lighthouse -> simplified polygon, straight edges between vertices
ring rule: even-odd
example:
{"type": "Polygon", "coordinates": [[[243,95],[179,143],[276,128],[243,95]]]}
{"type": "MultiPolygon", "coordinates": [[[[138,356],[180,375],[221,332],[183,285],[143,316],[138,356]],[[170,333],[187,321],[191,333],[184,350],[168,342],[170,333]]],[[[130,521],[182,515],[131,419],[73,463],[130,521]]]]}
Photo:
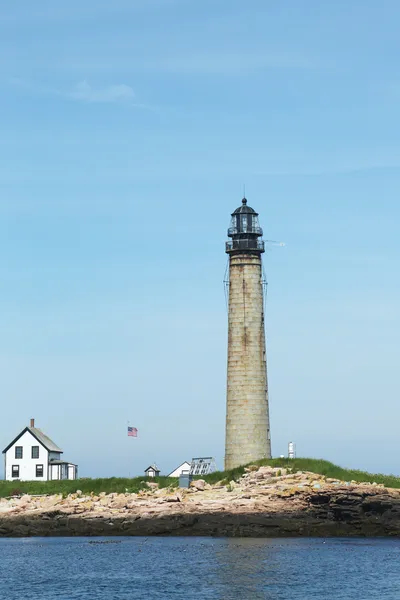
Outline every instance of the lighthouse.
{"type": "Polygon", "coordinates": [[[264,312],[264,294],[262,260],[264,249],[263,232],[259,224],[258,215],[247,203],[247,199],[243,198],[241,206],[233,212],[228,234],[230,240],[226,242],[226,252],[229,256],[228,348],[226,421],[225,469],[229,469],[257,460],[271,457],[271,447],[269,413],[264,312]]]}

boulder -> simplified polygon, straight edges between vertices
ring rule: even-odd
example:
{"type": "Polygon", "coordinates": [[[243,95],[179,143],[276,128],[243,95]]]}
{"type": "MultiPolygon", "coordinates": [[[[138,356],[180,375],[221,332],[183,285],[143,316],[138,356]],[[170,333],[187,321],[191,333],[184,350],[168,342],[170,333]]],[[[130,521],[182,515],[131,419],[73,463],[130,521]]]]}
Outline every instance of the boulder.
{"type": "Polygon", "coordinates": [[[128,499],[127,498],[124,494],[121,494],[114,498],[113,498],[109,505],[111,509],[112,508],[117,509],[121,509],[126,507],[128,503],[128,499]]]}
{"type": "Polygon", "coordinates": [[[191,487],[199,491],[203,491],[205,489],[206,483],[204,480],[200,479],[199,480],[195,480],[190,483],[190,487],[191,487]]]}
{"type": "Polygon", "coordinates": [[[159,488],[159,484],[156,482],[146,482],[147,487],[151,489],[151,490],[155,490],[159,488]]]}
{"type": "Polygon", "coordinates": [[[258,469],[258,473],[267,474],[271,474],[275,473],[275,471],[279,470],[269,466],[262,466],[258,469]]]}

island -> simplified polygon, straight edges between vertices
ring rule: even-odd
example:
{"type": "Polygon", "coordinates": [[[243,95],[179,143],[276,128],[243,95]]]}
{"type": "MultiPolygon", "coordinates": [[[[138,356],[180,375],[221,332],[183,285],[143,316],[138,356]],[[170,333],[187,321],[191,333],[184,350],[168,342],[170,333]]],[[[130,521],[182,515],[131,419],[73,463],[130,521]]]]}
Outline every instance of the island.
{"type": "Polygon", "coordinates": [[[162,487],[156,481],[144,481],[142,489],[137,492],[87,492],[77,489],[74,493],[43,495],[24,494],[0,499],[0,537],[52,536],[230,536],[252,537],[337,536],[400,536],[400,490],[372,481],[344,481],[313,472],[266,465],[250,465],[242,469],[242,474],[235,479],[208,482],[204,479],[194,479],[188,488],[177,488],[176,484],[162,487]]]}

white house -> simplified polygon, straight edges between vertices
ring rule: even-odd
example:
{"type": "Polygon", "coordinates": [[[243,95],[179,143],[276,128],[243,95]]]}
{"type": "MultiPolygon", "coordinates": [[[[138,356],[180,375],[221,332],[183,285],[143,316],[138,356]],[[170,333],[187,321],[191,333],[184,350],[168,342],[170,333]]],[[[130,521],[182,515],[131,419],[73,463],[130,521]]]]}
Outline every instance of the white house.
{"type": "Polygon", "coordinates": [[[189,472],[191,467],[191,463],[185,461],[175,469],[167,476],[170,477],[179,477],[182,473],[183,471],[188,472],[189,472]]]}
{"type": "Polygon", "coordinates": [[[78,465],[64,461],[61,457],[63,451],[47,436],[39,429],[35,427],[34,419],[31,419],[29,427],[25,427],[19,434],[3,451],[5,464],[4,465],[4,476],[6,480],[18,480],[25,481],[34,480],[39,481],[67,479],[77,479],[78,465]]]}

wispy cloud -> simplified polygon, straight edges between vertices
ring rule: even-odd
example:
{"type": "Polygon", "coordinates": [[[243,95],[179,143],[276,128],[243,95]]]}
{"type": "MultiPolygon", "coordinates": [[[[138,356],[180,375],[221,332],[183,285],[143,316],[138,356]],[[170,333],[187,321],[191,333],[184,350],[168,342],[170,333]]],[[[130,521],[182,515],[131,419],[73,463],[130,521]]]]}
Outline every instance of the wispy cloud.
{"type": "Polygon", "coordinates": [[[314,69],[320,65],[317,58],[303,55],[299,53],[294,54],[274,52],[268,53],[261,53],[255,49],[244,49],[240,51],[233,49],[227,51],[216,47],[214,51],[203,51],[159,57],[158,61],[145,63],[146,68],[155,69],[173,73],[215,75],[229,75],[244,74],[256,71],[291,69],[301,70],[314,69]]]}
{"type": "Polygon", "coordinates": [[[125,84],[114,84],[103,87],[95,88],[91,86],[86,80],[79,83],[69,90],[63,91],[58,89],[56,93],[71,99],[88,103],[125,103],[132,104],[135,100],[135,94],[132,88],[125,84]]]}
{"type": "Polygon", "coordinates": [[[156,10],[170,10],[183,4],[188,0],[148,0],[144,3],[136,0],[116,0],[112,3],[107,0],[88,0],[84,3],[80,0],[70,0],[66,3],[50,3],[46,0],[37,0],[34,4],[23,6],[16,3],[11,3],[0,12],[0,27],[17,26],[56,25],[60,24],[64,26],[69,23],[77,22],[81,24],[86,21],[93,22],[94,18],[99,21],[118,16],[124,18],[130,17],[142,14],[151,13],[156,10]]]}
{"type": "Polygon", "coordinates": [[[91,85],[85,80],[78,83],[70,87],[54,87],[38,84],[34,84],[24,80],[18,79],[9,80],[11,85],[25,91],[29,91],[41,94],[54,95],[89,104],[94,103],[117,104],[123,104],[133,106],[144,106],[137,103],[134,90],[129,85],[122,83],[95,87],[91,85]]]}
{"type": "MultiPolygon", "coordinates": [[[[227,76],[232,77],[270,71],[315,71],[323,67],[328,68],[328,64],[322,65],[320,58],[299,53],[262,53],[247,51],[239,52],[235,49],[231,52],[218,50],[212,51],[195,51],[185,48],[180,52],[164,52],[156,55],[151,53],[145,54],[133,48],[130,59],[119,55],[113,57],[102,55],[100,50],[94,58],[83,48],[81,56],[70,56],[62,62],[62,67],[65,73],[83,74],[89,72],[99,77],[106,77],[112,74],[118,74],[122,77],[138,75],[154,76],[167,74],[189,77],[207,76],[227,76]]],[[[48,64],[49,69],[57,68],[52,64],[48,64]]]]}

